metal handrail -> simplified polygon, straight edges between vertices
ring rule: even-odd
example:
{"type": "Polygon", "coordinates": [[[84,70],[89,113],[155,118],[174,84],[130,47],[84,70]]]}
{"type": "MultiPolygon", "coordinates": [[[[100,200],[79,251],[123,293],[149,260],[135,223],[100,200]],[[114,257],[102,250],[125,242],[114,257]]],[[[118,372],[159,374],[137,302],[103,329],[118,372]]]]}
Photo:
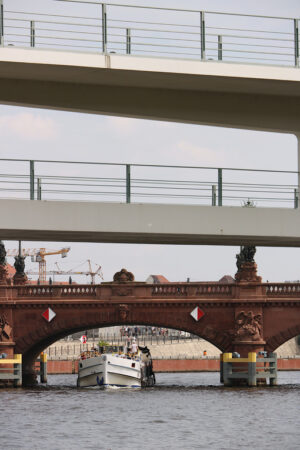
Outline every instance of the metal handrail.
{"type": "Polygon", "coordinates": [[[57,2],[99,6],[99,16],[92,17],[85,13],[84,16],[39,12],[4,10],[4,16],[0,16],[0,21],[4,23],[0,35],[2,45],[49,48],[63,48],[69,50],[105,53],[133,54],[164,57],[196,59],[206,61],[211,59],[219,61],[291,66],[299,67],[299,18],[234,13],[215,11],[202,11],[193,9],[171,8],[124,4],[76,0],[53,0],[57,2]],[[130,21],[128,15],[122,19],[114,16],[117,8],[157,12],[184,13],[191,13],[191,23],[187,23],[190,19],[185,18],[182,23],[177,23],[179,19],[173,20],[158,20],[142,17],[140,21],[134,16],[130,21]],[[224,23],[209,23],[210,17],[217,18],[224,17],[243,18],[249,18],[248,22],[255,18],[269,22],[261,25],[261,29],[256,29],[248,23],[244,27],[235,23],[231,26],[224,23]],[[269,20],[282,22],[281,30],[277,26],[269,20]],[[82,34],[100,37],[94,40],[82,34]],[[79,31],[78,28],[89,28],[91,31],[79,31]],[[35,25],[47,24],[52,26],[40,27],[35,25]],[[185,44],[193,42],[198,45],[192,46],[185,44]],[[195,25],[195,13],[198,17],[195,25]],[[13,30],[7,34],[6,29],[13,30]],[[21,34],[15,32],[20,30],[21,34]]]}
{"type": "Polygon", "coordinates": [[[22,198],[26,198],[28,194],[30,199],[63,200],[63,199],[76,200],[81,199],[85,201],[99,197],[99,201],[145,202],[154,200],[159,203],[186,202],[194,204],[201,203],[221,206],[225,203],[229,206],[238,202],[239,206],[246,206],[249,199],[253,202],[270,206],[286,204],[298,209],[298,172],[285,170],[224,168],[195,166],[173,166],[154,164],[150,165],[144,164],[107,163],[84,161],[59,161],[1,158],[2,165],[7,164],[13,164],[19,166],[16,174],[11,169],[6,173],[0,173],[0,191],[1,197],[10,198],[14,194],[22,198]],[[71,164],[77,166],[81,165],[80,173],[68,176],[54,175],[52,171],[53,164],[71,164]],[[24,166],[20,167],[20,163],[28,165],[28,168],[24,174],[24,166]],[[97,176],[93,176],[92,169],[93,164],[96,169],[97,176]],[[89,168],[88,174],[84,176],[83,167],[89,168]],[[255,174],[262,179],[252,179],[255,174]],[[169,170],[178,170],[175,174],[169,170]],[[247,172],[250,178],[245,179],[247,172]],[[244,173],[241,178],[238,173],[244,173]],[[111,173],[106,171],[110,168],[111,173]]]}
{"type": "MultiPolygon", "coordinates": [[[[141,5],[118,4],[113,3],[109,3],[109,6],[126,7],[131,8],[150,9],[167,11],[190,12],[199,12],[199,10],[185,9],[176,8],[156,7],[141,5]]],[[[266,16],[264,15],[245,14],[233,13],[222,12],[210,11],[204,11],[207,13],[225,15],[241,16],[250,17],[260,18],[283,19],[295,19],[291,17],[266,16]]],[[[77,0],[53,0],[58,2],[75,3],[87,4],[102,5],[102,2],[87,1],[77,0]]],[[[300,20],[300,15],[299,18],[300,20]]]]}
{"type": "MultiPolygon", "coordinates": [[[[220,168],[216,166],[199,166],[177,165],[151,164],[129,163],[100,162],[86,161],[78,161],[56,160],[25,159],[19,158],[0,158],[0,161],[15,162],[25,162],[30,163],[30,161],[34,161],[36,163],[43,163],[66,164],[96,165],[113,166],[119,166],[126,167],[128,164],[132,167],[142,167],[161,168],[184,169],[198,169],[217,170],[220,168]]],[[[222,170],[237,171],[255,172],[274,173],[280,173],[293,174],[298,175],[300,172],[296,171],[286,170],[259,169],[223,167],[222,170]]]]}

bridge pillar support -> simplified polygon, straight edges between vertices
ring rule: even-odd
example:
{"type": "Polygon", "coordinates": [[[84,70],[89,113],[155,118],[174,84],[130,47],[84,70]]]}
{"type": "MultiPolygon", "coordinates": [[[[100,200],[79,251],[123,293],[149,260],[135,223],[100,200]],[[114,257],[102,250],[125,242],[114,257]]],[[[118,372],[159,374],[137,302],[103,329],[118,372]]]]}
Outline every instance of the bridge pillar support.
{"type": "MultiPolygon", "coordinates": [[[[4,360],[13,360],[15,352],[15,346],[16,346],[13,334],[13,315],[12,310],[9,306],[5,306],[1,305],[0,314],[0,356],[2,363],[1,366],[5,368],[5,363],[3,363],[4,360]]],[[[6,272],[2,272],[0,271],[4,278],[1,280],[0,295],[0,304],[4,302],[8,303],[11,299],[7,287],[5,284],[6,280],[5,276],[6,272]]],[[[0,380],[0,386],[7,385],[7,381],[3,376],[0,380]]],[[[1,270],[4,266],[0,266],[1,270]]],[[[8,382],[11,383],[12,379],[8,382]]],[[[1,376],[1,370],[0,373],[1,376]]]]}
{"type": "Polygon", "coordinates": [[[0,358],[1,363],[0,368],[0,387],[13,387],[14,383],[14,381],[11,377],[12,372],[16,372],[12,370],[12,365],[10,364],[5,364],[5,360],[13,361],[14,357],[14,352],[15,342],[9,341],[11,342],[0,342],[0,358]],[[8,373],[8,375],[5,374],[8,373]]]}
{"type": "MultiPolygon", "coordinates": [[[[0,357],[5,354],[6,356],[6,358],[11,359],[14,357],[14,352],[15,342],[9,341],[11,342],[0,342],[0,357]]],[[[4,356],[3,357],[4,359],[4,356]]]]}
{"type": "Polygon", "coordinates": [[[38,384],[37,377],[37,376],[34,365],[28,364],[24,363],[26,364],[23,364],[22,372],[23,386],[33,386],[37,384],[38,384]]]}

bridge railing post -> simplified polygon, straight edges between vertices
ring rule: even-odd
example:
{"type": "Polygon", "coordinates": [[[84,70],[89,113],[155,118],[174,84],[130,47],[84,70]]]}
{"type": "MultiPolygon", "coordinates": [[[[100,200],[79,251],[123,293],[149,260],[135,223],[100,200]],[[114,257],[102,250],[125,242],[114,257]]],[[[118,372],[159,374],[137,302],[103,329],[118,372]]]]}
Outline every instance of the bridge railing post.
{"type": "Polygon", "coordinates": [[[212,185],[212,206],[216,206],[216,185],[212,185]]]}
{"type": "Polygon", "coordinates": [[[206,59],[205,54],[205,15],[203,11],[201,11],[200,14],[200,37],[201,55],[201,60],[205,60],[206,59]]]}
{"type": "Polygon", "coordinates": [[[128,27],[126,30],[126,54],[131,54],[131,31],[128,27]]]}
{"type": "Polygon", "coordinates": [[[221,61],[222,61],[223,57],[223,51],[222,36],[220,35],[218,35],[218,60],[221,61]]]}
{"type": "Polygon", "coordinates": [[[34,172],[34,161],[32,160],[30,160],[30,200],[34,200],[34,181],[35,177],[34,172]]]}
{"type": "Polygon", "coordinates": [[[223,198],[223,180],[222,182],[223,176],[222,169],[218,169],[218,206],[222,206],[223,198]]]}
{"type": "Polygon", "coordinates": [[[129,164],[126,164],[126,203],[131,203],[131,168],[129,164]]]}
{"type": "Polygon", "coordinates": [[[299,32],[298,19],[294,19],[294,50],[295,62],[295,66],[298,67],[299,65],[299,32]]]}
{"type": "Polygon", "coordinates": [[[103,53],[106,53],[107,51],[107,19],[106,4],[102,4],[102,49],[103,53]]]}
{"type": "Polygon", "coordinates": [[[3,0],[0,0],[0,46],[4,46],[4,13],[3,0]]]}
{"type": "Polygon", "coordinates": [[[35,47],[35,21],[30,21],[30,45],[31,47],[35,47]]]}
{"type": "Polygon", "coordinates": [[[42,198],[42,191],[41,182],[41,178],[37,178],[37,200],[41,200],[42,198]]]}
{"type": "Polygon", "coordinates": [[[294,189],[294,209],[298,209],[299,197],[298,189],[294,189]]]}

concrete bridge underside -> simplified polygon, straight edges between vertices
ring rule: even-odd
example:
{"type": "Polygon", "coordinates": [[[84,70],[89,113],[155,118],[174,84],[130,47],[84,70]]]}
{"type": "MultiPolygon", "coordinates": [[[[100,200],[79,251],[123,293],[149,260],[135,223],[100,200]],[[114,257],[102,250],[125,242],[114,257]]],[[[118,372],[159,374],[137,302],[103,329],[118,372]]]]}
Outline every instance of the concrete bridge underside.
{"type": "Polygon", "coordinates": [[[159,120],[211,125],[225,127],[296,133],[300,132],[299,108],[300,86],[300,70],[296,68],[264,66],[207,61],[197,61],[110,54],[106,55],[47,50],[10,48],[0,48],[0,103],[24,106],[159,120]]]}
{"type": "Polygon", "coordinates": [[[0,235],[2,239],[13,240],[91,242],[140,243],[155,244],[174,244],[193,245],[197,244],[230,245],[290,246],[296,247],[300,246],[300,211],[294,209],[264,208],[216,207],[192,205],[125,204],[111,203],[44,201],[16,200],[0,200],[0,210],[5,213],[0,216],[0,235]]]}
{"type": "MultiPolygon", "coordinates": [[[[62,51],[10,48],[0,48],[0,103],[13,105],[170,121],[300,134],[300,68],[272,67],[208,61],[207,62],[131,56],[75,53],[62,51]]],[[[300,246],[300,216],[298,210],[255,208],[250,209],[229,207],[215,208],[200,206],[129,205],[69,202],[24,202],[0,200],[1,215],[0,222],[0,234],[2,239],[83,241],[98,242],[112,242],[237,245],[248,244],[278,246],[300,246]]]]}

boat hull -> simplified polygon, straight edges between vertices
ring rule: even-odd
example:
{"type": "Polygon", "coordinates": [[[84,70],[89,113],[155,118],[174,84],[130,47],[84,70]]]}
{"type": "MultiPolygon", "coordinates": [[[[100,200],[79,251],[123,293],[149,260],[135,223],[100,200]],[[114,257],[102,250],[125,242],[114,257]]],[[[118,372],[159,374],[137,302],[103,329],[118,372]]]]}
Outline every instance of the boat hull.
{"type": "Polygon", "coordinates": [[[114,386],[119,387],[140,388],[143,384],[143,379],[142,375],[143,369],[143,364],[141,361],[115,355],[106,354],[100,356],[89,358],[85,360],[81,360],[79,363],[77,387],[89,387],[96,386],[105,387],[114,386]]]}

